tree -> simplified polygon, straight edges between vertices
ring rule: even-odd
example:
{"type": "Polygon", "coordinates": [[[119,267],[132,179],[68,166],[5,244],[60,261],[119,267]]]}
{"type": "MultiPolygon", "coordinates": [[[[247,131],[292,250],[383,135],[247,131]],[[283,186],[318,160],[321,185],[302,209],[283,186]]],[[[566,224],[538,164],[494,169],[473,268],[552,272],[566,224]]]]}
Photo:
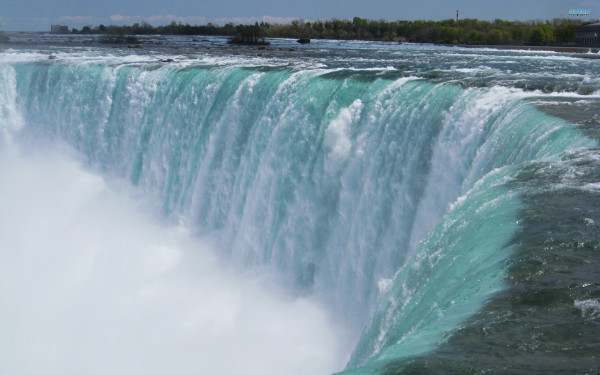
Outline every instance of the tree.
{"type": "Polygon", "coordinates": [[[543,45],[552,43],[554,41],[554,37],[553,32],[551,26],[543,23],[539,23],[533,30],[530,37],[530,44],[535,45],[543,45]]]}
{"type": "Polygon", "coordinates": [[[390,22],[383,19],[371,20],[355,17],[353,19],[343,20],[334,19],[322,21],[306,22],[300,18],[287,24],[270,25],[264,21],[253,25],[234,25],[232,22],[220,27],[210,23],[204,26],[193,26],[174,21],[167,25],[154,28],[146,22],[136,23],[131,26],[100,26],[93,29],[88,25],[80,31],[73,29],[73,33],[101,33],[109,35],[154,34],[198,35],[223,35],[232,36],[232,43],[239,42],[243,44],[265,43],[265,37],[318,38],[371,40],[389,41],[399,37],[403,40],[426,43],[511,44],[528,44],[545,45],[555,43],[564,44],[573,44],[576,25],[582,24],[583,20],[559,19],[543,22],[539,20],[521,21],[505,21],[497,19],[492,22],[473,19],[430,21],[423,20],[390,22]]]}
{"type": "Polygon", "coordinates": [[[510,41],[510,35],[505,30],[496,28],[487,32],[485,37],[485,41],[487,44],[494,45],[498,45],[505,44],[510,41]]]}
{"type": "Polygon", "coordinates": [[[556,27],[555,27],[554,31],[555,41],[561,44],[569,44],[574,42],[575,38],[575,29],[576,25],[571,23],[572,24],[562,24],[556,27]]]}
{"type": "Polygon", "coordinates": [[[460,28],[457,27],[443,26],[440,29],[440,35],[443,42],[444,43],[458,43],[460,36],[460,28]]]}
{"type": "Polygon", "coordinates": [[[257,24],[255,25],[240,25],[236,26],[236,35],[229,39],[228,43],[233,44],[258,45],[267,45],[270,43],[265,40],[265,34],[262,28],[257,24]]]}
{"type": "Polygon", "coordinates": [[[470,44],[482,44],[484,39],[484,35],[482,32],[475,29],[472,29],[468,32],[467,37],[467,43],[470,44]]]}

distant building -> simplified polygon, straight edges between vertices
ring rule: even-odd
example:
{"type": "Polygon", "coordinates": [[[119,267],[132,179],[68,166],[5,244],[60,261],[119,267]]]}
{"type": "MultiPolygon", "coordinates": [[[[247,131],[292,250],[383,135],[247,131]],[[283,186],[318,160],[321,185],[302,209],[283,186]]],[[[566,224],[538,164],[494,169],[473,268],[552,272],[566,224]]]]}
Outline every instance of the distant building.
{"type": "Polygon", "coordinates": [[[575,34],[575,45],[579,46],[600,47],[600,22],[595,23],[576,27],[575,34]]]}
{"type": "Polygon", "coordinates": [[[69,31],[69,30],[68,26],[58,25],[51,25],[51,33],[68,33],[69,31]]]}

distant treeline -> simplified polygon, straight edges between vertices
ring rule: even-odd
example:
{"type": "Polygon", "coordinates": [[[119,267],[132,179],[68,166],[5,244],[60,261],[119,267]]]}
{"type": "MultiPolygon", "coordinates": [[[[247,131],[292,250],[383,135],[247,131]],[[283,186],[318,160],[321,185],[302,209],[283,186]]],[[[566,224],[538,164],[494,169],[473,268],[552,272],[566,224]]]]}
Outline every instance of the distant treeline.
{"type": "Polygon", "coordinates": [[[585,23],[579,19],[554,19],[550,21],[506,21],[498,19],[492,22],[474,19],[431,21],[399,21],[371,20],[355,17],[351,20],[332,20],[308,22],[301,20],[295,20],[288,24],[272,24],[263,22],[252,25],[236,25],[229,23],[222,26],[211,24],[194,26],[187,24],[172,22],[168,25],[154,27],[147,22],[137,23],[130,26],[107,26],[101,25],[97,27],[85,26],[81,30],[73,29],[73,33],[117,35],[141,35],[152,34],[175,35],[220,35],[234,37],[250,33],[258,38],[273,37],[352,40],[398,41],[422,43],[512,45],[568,45],[574,43],[576,26],[585,23]]]}

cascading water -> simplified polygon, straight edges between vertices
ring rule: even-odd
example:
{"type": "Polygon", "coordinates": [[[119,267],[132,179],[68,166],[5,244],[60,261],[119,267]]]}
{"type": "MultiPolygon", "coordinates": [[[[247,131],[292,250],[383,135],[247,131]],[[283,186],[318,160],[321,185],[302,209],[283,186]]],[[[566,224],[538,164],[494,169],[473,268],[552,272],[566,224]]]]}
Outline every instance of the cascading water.
{"type": "MultiPolygon", "coordinates": [[[[598,145],[567,121],[545,113],[528,101],[544,95],[510,87],[510,77],[480,77],[479,83],[460,78],[461,69],[447,77],[420,67],[406,73],[365,62],[360,50],[336,63],[276,58],[241,61],[223,55],[198,61],[186,58],[172,65],[158,63],[149,56],[109,56],[66,53],[63,59],[44,61],[40,55],[8,51],[3,54],[1,97],[4,145],[12,144],[15,137],[27,145],[33,139],[60,139],[78,150],[90,168],[115,181],[129,180],[137,195],[159,203],[162,215],[172,222],[181,223],[219,250],[224,262],[234,264],[237,272],[276,272],[287,293],[317,300],[355,333],[365,328],[348,364],[348,372],[404,371],[405,361],[448,346],[448,339],[498,296],[510,289],[511,260],[520,254],[520,244],[514,240],[523,230],[521,215],[528,210],[531,193],[522,183],[523,169],[536,163],[560,164],[565,152],[598,145]]],[[[417,50],[391,51],[393,57],[414,54],[415,61],[428,56],[417,50]]],[[[439,64],[456,64],[451,51],[443,51],[439,64]]],[[[511,52],[509,59],[529,58],[511,52]]],[[[252,292],[260,300],[263,292],[252,292]]],[[[169,283],[164,290],[177,287],[169,283]]]]}

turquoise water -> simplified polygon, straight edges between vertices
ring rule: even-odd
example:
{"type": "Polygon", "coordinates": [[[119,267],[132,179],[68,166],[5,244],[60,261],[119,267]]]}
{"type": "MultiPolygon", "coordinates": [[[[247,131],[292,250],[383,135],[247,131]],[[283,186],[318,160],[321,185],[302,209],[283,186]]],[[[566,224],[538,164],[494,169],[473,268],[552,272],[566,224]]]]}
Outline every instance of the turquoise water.
{"type": "Polygon", "coordinates": [[[351,338],[352,351],[344,373],[438,373],[541,372],[550,368],[583,374],[598,365],[594,344],[587,341],[599,330],[598,219],[598,166],[597,135],[600,76],[595,62],[556,53],[481,50],[412,45],[325,42],[292,55],[278,51],[259,56],[254,52],[188,52],[172,56],[163,51],[139,53],[63,46],[53,51],[59,58],[48,61],[46,49],[26,47],[3,50],[0,56],[3,145],[23,144],[34,148],[40,142],[66,143],[75,149],[87,169],[126,186],[149,203],[166,223],[179,223],[214,246],[218,257],[238,274],[275,273],[288,298],[309,298],[325,309],[351,338]],[[569,344],[546,327],[568,324],[569,344]],[[541,366],[539,360],[545,357],[569,359],[541,366]],[[164,55],[175,59],[170,65],[156,61],[164,55]]]}

